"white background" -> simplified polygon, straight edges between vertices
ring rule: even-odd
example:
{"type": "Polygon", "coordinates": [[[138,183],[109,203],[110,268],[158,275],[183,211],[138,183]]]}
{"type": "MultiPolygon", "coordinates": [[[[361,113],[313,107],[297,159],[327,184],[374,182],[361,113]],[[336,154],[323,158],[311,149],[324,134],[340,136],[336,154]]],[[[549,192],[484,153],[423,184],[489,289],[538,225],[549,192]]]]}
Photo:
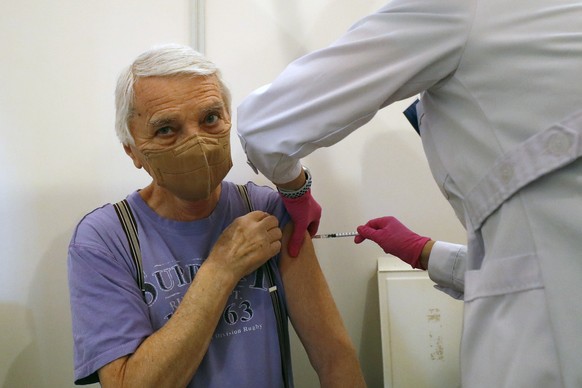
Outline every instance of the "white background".
{"type": "MultiPolygon", "coordinates": [[[[0,272],[0,387],[72,387],[72,342],[66,271],[67,246],[75,225],[85,213],[105,203],[123,199],[129,192],[149,184],[148,174],[135,169],[114,135],[113,92],[118,71],[151,45],[168,42],[191,43],[191,5],[189,0],[103,0],[94,2],[73,0],[0,0],[0,272]]],[[[431,179],[418,137],[400,113],[407,105],[405,101],[387,108],[373,121],[333,148],[320,150],[304,160],[315,176],[313,191],[324,210],[320,232],[351,231],[372,217],[393,214],[418,232],[439,239],[464,243],[464,233],[431,179]]],[[[206,2],[206,54],[220,66],[233,93],[234,106],[253,89],[271,80],[291,60],[311,50],[326,45],[359,18],[382,4],[371,0],[364,5],[348,0],[214,0],[206,2]]],[[[316,241],[317,253],[347,327],[356,346],[369,387],[382,386],[382,370],[376,260],[383,252],[370,242],[357,246],[349,239],[316,241]]],[[[237,182],[252,180],[268,184],[247,167],[239,142],[233,132],[233,169],[227,178],[237,182]]],[[[319,386],[306,357],[293,339],[296,387],[319,386]]]]}

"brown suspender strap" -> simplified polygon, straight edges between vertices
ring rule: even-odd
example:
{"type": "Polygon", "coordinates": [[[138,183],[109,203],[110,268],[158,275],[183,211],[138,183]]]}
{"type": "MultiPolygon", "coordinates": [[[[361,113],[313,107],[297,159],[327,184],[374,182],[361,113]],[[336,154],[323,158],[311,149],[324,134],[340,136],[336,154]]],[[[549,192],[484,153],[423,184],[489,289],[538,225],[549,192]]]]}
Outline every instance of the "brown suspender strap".
{"type": "Polygon", "coordinates": [[[132,260],[135,266],[137,275],[136,276],[137,283],[145,300],[145,288],[142,261],[141,251],[139,243],[137,224],[131,210],[128,202],[125,199],[113,205],[117,214],[128,241],[132,260]]]}
{"type": "MultiPolygon", "coordinates": [[[[267,275],[268,287],[272,302],[277,323],[277,329],[279,340],[281,358],[281,362],[284,384],[286,388],[290,386],[290,372],[287,366],[291,364],[287,362],[290,358],[290,346],[288,340],[288,326],[286,325],[287,319],[283,311],[282,301],[281,299],[274,280],[275,278],[273,267],[273,259],[271,259],[262,266],[263,272],[267,275]]],[[[248,192],[246,185],[237,185],[238,190],[242,198],[246,205],[248,212],[254,211],[248,192]]]]}

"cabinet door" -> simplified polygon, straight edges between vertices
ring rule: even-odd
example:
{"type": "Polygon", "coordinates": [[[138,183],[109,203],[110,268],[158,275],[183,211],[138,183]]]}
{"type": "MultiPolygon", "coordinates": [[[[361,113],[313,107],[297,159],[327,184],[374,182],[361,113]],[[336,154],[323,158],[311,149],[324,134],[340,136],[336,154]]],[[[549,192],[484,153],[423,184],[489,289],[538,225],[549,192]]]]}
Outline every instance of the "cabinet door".
{"type": "Polygon", "coordinates": [[[382,345],[384,380],[384,388],[460,387],[459,352],[462,324],[462,316],[463,302],[456,300],[437,290],[425,271],[415,270],[395,257],[380,257],[378,264],[378,274],[382,345]]]}

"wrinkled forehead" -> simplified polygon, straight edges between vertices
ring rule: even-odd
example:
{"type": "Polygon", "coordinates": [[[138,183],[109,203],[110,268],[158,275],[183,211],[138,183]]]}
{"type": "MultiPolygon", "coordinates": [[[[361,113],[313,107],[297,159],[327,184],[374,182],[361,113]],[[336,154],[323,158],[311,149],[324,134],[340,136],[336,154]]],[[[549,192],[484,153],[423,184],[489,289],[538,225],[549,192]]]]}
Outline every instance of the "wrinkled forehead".
{"type": "Polygon", "coordinates": [[[137,79],[134,85],[134,93],[132,114],[147,114],[148,111],[160,109],[187,104],[204,103],[210,102],[215,105],[219,102],[223,104],[226,111],[230,114],[230,108],[225,94],[218,79],[215,75],[206,76],[190,75],[174,75],[170,76],[160,76],[142,77],[137,79]]]}

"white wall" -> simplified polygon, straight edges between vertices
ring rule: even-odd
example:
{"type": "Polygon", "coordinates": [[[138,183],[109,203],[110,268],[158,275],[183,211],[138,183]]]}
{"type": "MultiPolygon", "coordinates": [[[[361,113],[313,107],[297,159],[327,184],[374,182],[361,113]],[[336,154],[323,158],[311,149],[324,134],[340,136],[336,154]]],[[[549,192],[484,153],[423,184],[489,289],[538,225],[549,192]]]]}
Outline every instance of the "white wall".
{"type": "MultiPolygon", "coordinates": [[[[73,228],[83,214],[104,203],[120,200],[129,192],[149,183],[144,171],[136,171],[115,138],[113,127],[113,89],[119,70],[150,45],[166,42],[190,43],[190,1],[137,0],[86,2],[71,0],[0,2],[0,169],[0,387],[72,387],[72,344],[66,273],[66,250],[73,228]]],[[[463,232],[431,180],[417,135],[410,129],[400,113],[406,104],[400,103],[389,108],[361,130],[333,148],[321,150],[304,160],[315,176],[314,194],[324,208],[321,232],[350,231],[369,218],[389,214],[396,215],[419,233],[463,243],[463,232]]],[[[362,7],[349,0],[246,0],[214,0],[206,2],[206,52],[222,69],[232,90],[235,105],[252,89],[272,79],[292,58],[326,44],[358,18],[382,4],[378,0],[362,7]]],[[[376,261],[382,250],[369,243],[358,246],[347,240],[318,241],[316,248],[333,293],[359,353],[369,386],[381,387],[382,378],[376,261]]],[[[252,179],[267,183],[248,169],[238,141],[233,135],[233,157],[235,165],[228,178],[240,182],[252,179]]],[[[317,387],[317,382],[295,340],[294,353],[297,387],[317,387]]]]}

